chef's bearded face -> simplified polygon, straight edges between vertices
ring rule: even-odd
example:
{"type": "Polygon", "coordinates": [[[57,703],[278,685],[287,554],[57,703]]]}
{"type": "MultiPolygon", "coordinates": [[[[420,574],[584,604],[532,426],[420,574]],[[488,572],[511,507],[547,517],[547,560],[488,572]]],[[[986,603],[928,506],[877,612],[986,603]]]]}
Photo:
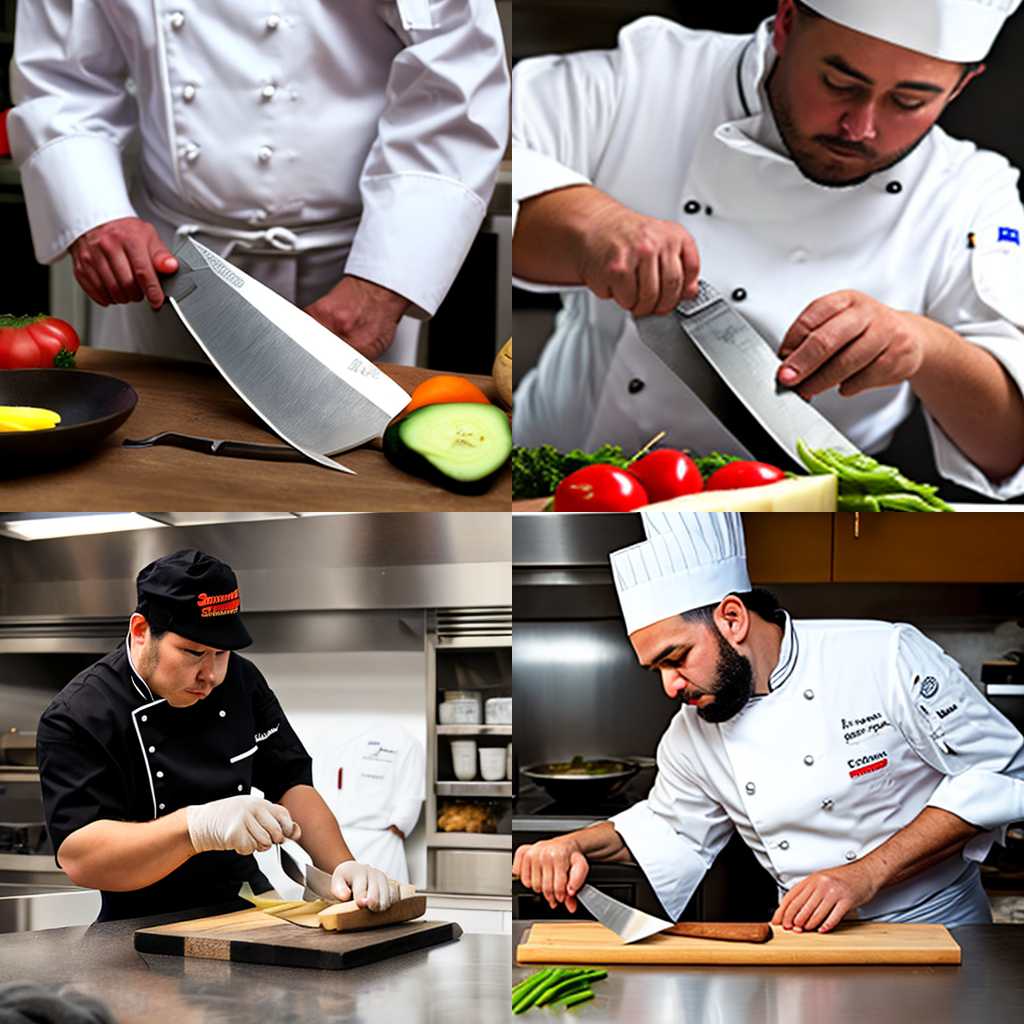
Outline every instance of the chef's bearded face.
{"type": "Polygon", "coordinates": [[[133,643],[132,656],[138,672],[156,695],[163,698],[173,707],[188,707],[207,697],[225,679],[230,652],[205,646],[172,632],[157,633],[151,629],[143,616],[137,613],[132,616],[130,628],[133,643]]]}
{"type": "Polygon", "coordinates": [[[790,155],[804,176],[817,184],[832,187],[854,186],[901,160],[919,144],[950,101],[984,68],[933,58],[849,29],[814,13],[792,0],[781,0],[772,38],[779,57],[769,76],[767,90],[777,126],[790,155]]]}

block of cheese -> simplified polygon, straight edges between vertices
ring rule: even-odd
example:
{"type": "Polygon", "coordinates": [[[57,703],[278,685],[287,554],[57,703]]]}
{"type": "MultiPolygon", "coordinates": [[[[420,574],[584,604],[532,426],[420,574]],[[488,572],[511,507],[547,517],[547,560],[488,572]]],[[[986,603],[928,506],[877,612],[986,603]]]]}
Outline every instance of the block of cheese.
{"type": "Polygon", "coordinates": [[[837,478],[831,473],[785,480],[761,486],[731,490],[709,491],[650,504],[647,508],[704,511],[737,511],[741,512],[776,511],[801,512],[835,512],[837,504],[837,478]]]}

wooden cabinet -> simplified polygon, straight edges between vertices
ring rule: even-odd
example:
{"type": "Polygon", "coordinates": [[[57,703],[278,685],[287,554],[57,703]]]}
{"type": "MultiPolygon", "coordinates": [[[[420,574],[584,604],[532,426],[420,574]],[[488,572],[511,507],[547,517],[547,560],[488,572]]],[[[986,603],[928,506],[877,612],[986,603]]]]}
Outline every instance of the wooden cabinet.
{"type": "Polygon", "coordinates": [[[990,582],[1024,583],[1024,512],[975,512],[955,514],[914,514],[894,513],[835,513],[832,579],[836,582],[990,582]]]}
{"type": "Polygon", "coordinates": [[[743,519],[750,576],[753,584],[830,582],[832,576],[832,560],[834,515],[830,513],[743,513],[743,519]]]}

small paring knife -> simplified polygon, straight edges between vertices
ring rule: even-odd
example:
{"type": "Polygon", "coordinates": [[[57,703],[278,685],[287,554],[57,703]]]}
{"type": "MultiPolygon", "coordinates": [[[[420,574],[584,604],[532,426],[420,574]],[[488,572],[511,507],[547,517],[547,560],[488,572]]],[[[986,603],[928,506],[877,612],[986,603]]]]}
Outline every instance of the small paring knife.
{"type": "MultiPolygon", "coordinates": [[[[164,432],[141,439],[125,439],[121,444],[128,448],[141,448],[155,446],[171,446],[202,453],[228,457],[285,462],[312,462],[319,464],[318,460],[309,459],[306,454],[290,446],[209,438],[172,432],[164,432]]],[[[336,468],[344,472],[355,475],[354,471],[336,463],[336,468]]]]}
{"type": "Polygon", "coordinates": [[[588,884],[584,884],[577,894],[577,898],[601,924],[618,934],[627,945],[660,933],[679,936],[729,941],[739,941],[761,943],[769,941],[773,933],[770,925],[766,923],[686,923],[674,924],[629,906],[611,897],[588,884]]]}

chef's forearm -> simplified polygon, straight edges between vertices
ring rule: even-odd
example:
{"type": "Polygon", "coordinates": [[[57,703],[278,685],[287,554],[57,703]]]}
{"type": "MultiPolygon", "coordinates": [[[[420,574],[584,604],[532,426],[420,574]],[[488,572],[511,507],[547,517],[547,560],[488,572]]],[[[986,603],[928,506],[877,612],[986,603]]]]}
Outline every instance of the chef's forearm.
{"type": "Polygon", "coordinates": [[[922,366],[911,380],[912,388],[928,411],[958,448],[992,480],[997,481],[1012,475],[1024,462],[1024,397],[1013,380],[995,357],[947,327],[925,317],[912,315],[926,338],[922,366]]]}
{"type": "Polygon", "coordinates": [[[149,822],[124,822],[103,819],[93,822],[72,833],[60,846],[57,859],[70,880],[77,885],[109,891],[132,891],[152,884],[165,877],[190,858],[194,853],[187,826],[186,809],[182,809],[149,822]]]}
{"type": "Polygon", "coordinates": [[[589,860],[596,861],[633,862],[631,853],[612,823],[607,821],[567,834],[564,838],[573,840],[582,854],[589,860]]]}
{"type": "Polygon", "coordinates": [[[576,185],[537,195],[521,202],[512,242],[512,269],[516,276],[539,283],[573,285],[581,284],[579,251],[585,229],[598,211],[620,204],[593,186],[576,185]]]}
{"type": "Polygon", "coordinates": [[[981,830],[948,811],[926,806],[915,819],[862,859],[861,863],[873,872],[881,888],[896,884],[914,876],[961,850],[981,830]]]}
{"type": "Polygon", "coordinates": [[[354,858],[343,838],[335,816],[315,788],[307,785],[296,785],[286,791],[277,802],[286,808],[301,828],[299,843],[310,856],[314,864],[323,871],[331,872],[340,863],[354,858]]]}

